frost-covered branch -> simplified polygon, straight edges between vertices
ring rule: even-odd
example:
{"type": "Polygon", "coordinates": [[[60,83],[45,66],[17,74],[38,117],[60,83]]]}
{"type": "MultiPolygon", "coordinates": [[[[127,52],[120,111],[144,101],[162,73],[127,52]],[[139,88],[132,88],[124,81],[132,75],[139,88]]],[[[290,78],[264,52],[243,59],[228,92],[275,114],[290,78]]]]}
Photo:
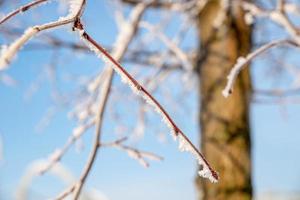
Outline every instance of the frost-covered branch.
{"type": "MultiPolygon", "coordinates": [[[[34,178],[38,177],[40,175],[40,171],[45,168],[46,165],[48,165],[48,162],[44,160],[37,160],[30,164],[21,179],[16,189],[15,199],[18,200],[22,200],[27,199],[29,195],[28,194],[29,188],[34,178]]],[[[74,180],[74,179],[71,173],[60,163],[56,163],[49,171],[52,175],[56,176],[62,180],[63,182],[68,184],[74,180]]]]}
{"type": "Polygon", "coordinates": [[[174,53],[179,60],[180,60],[182,64],[184,69],[188,71],[191,71],[193,68],[192,64],[187,54],[181,50],[181,49],[177,44],[167,37],[167,36],[150,24],[146,22],[144,22],[140,24],[141,26],[142,27],[148,30],[154,35],[160,39],[163,43],[168,48],[170,52],[174,53]]]}
{"type": "MultiPolygon", "coordinates": [[[[141,3],[136,6],[131,15],[130,22],[123,24],[122,30],[117,40],[114,51],[110,54],[100,45],[85,31],[80,19],[86,0],[70,0],[70,7],[69,14],[65,17],[59,18],[57,21],[31,27],[26,30],[25,33],[3,51],[0,57],[0,70],[4,70],[20,49],[32,38],[39,32],[74,22],[74,30],[78,32],[82,40],[86,43],[89,48],[103,59],[107,65],[112,66],[112,68],[106,68],[107,73],[105,79],[95,79],[95,85],[93,92],[97,93],[101,81],[101,89],[99,105],[96,113],[90,113],[90,115],[94,115],[89,126],[96,125],[95,135],[93,139],[93,144],[87,161],[78,180],[59,195],[56,199],[60,199],[73,193],[74,199],[78,199],[82,189],[91,170],[97,156],[101,135],[101,130],[104,112],[112,83],[112,78],[115,70],[128,85],[157,111],[170,129],[174,139],[178,139],[180,151],[187,151],[191,153],[196,157],[201,169],[198,174],[208,179],[213,182],[217,182],[219,178],[217,173],[211,167],[204,157],[182,131],[178,127],[173,120],[159,102],[130,74],[119,63],[126,51],[137,30],[138,24],[148,4],[141,3]]],[[[74,130],[73,134],[62,149],[57,150],[51,155],[47,161],[47,165],[40,169],[40,174],[52,169],[55,164],[60,160],[72,144],[85,132],[86,128],[79,126],[74,130]]],[[[115,146],[121,148],[137,159],[145,161],[143,158],[160,159],[147,152],[142,152],[122,144],[115,146]]],[[[19,11],[12,12],[15,13],[1,22],[3,22],[20,12],[28,10],[20,7],[19,11]]],[[[30,8],[37,5],[33,2],[30,8]]],[[[181,59],[186,61],[186,58],[181,59]]],[[[177,54],[179,54],[177,49],[177,54]]]]}
{"type": "Polygon", "coordinates": [[[92,167],[97,155],[99,147],[98,145],[100,141],[100,139],[102,128],[104,112],[108,98],[111,86],[112,78],[112,74],[111,76],[110,74],[109,79],[106,79],[100,94],[100,99],[98,112],[96,114],[95,121],[96,125],[95,136],[94,136],[92,149],[89,156],[88,160],[80,177],[78,181],[75,185],[74,194],[74,200],[78,199],[82,188],[92,167]]]}
{"type": "Polygon", "coordinates": [[[246,16],[252,15],[250,16],[255,17],[263,17],[267,18],[280,26],[289,33],[292,39],[299,44],[300,44],[300,34],[299,30],[296,25],[291,22],[287,15],[289,13],[288,12],[300,14],[296,4],[289,4],[285,1],[279,0],[275,9],[271,10],[266,10],[260,7],[253,3],[247,2],[249,1],[244,1],[242,5],[244,9],[247,13],[246,16]]]}
{"type": "MultiPolygon", "coordinates": [[[[112,80],[114,72],[111,67],[106,68],[105,79],[103,79],[103,84],[101,89],[99,106],[98,110],[96,114],[96,126],[95,135],[93,141],[93,145],[87,162],[84,168],[78,181],[73,185],[60,194],[56,199],[60,199],[72,193],[74,194],[74,199],[78,199],[83,186],[91,170],[96,158],[96,156],[100,146],[99,147],[101,133],[101,129],[103,121],[104,112],[107,102],[111,87],[112,83],[112,80]]],[[[132,12],[128,24],[122,28],[119,36],[116,42],[115,48],[113,54],[118,60],[122,59],[125,53],[137,30],[139,20],[140,20],[146,8],[146,4],[136,5],[136,8],[132,12]]],[[[78,26],[80,22],[76,20],[74,28],[77,28],[76,25],[78,26]]],[[[100,80],[96,78],[95,81],[100,80]]]]}
{"type": "Polygon", "coordinates": [[[59,149],[57,149],[49,156],[47,160],[47,164],[45,164],[43,168],[40,168],[39,174],[41,175],[45,173],[51,169],[57,162],[59,162],[66,153],[75,142],[90,128],[95,124],[95,120],[91,120],[87,123],[82,125],[80,125],[73,130],[73,132],[63,147],[59,149]]]}
{"type": "Polygon", "coordinates": [[[122,138],[110,143],[107,143],[99,144],[99,146],[104,147],[114,147],[124,151],[128,154],[128,156],[138,161],[141,165],[145,167],[149,167],[149,164],[147,160],[146,159],[158,161],[164,160],[162,159],[164,158],[153,153],[144,151],[131,147],[127,145],[123,144],[123,143],[129,138],[125,137],[123,138],[122,138]]]}
{"type": "Polygon", "coordinates": [[[238,75],[239,75],[240,71],[245,67],[256,57],[260,55],[266,51],[274,47],[285,44],[289,44],[294,46],[298,46],[299,45],[292,40],[286,39],[284,40],[276,40],[262,46],[249,54],[245,57],[239,57],[237,60],[236,64],[234,65],[227,78],[228,79],[227,84],[225,88],[222,92],[222,93],[224,97],[228,97],[233,91],[233,87],[238,75]]]}
{"type": "Polygon", "coordinates": [[[156,111],[160,114],[163,120],[170,129],[174,139],[178,138],[179,142],[179,147],[181,151],[188,151],[192,153],[197,159],[199,164],[202,166],[202,170],[199,171],[199,175],[206,178],[213,182],[217,182],[219,178],[217,173],[213,170],[202,154],[199,151],[181,130],[177,126],[169,115],[157,100],[135,79],[121,66],[119,62],[118,62],[100,45],[85,31],[83,26],[79,19],[74,23],[74,27],[78,32],[82,40],[86,42],[90,49],[96,53],[99,56],[117,72],[121,77],[123,82],[129,85],[132,90],[138,95],[145,99],[149,104],[153,106],[156,111]]]}
{"type": "Polygon", "coordinates": [[[34,1],[22,6],[19,8],[9,13],[3,17],[0,21],[0,25],[11,18],[20,13],[22,13],[30,9],[40,5],[44,3],[51,1],[49,0],[38,0],[34,1]]]}
{"type": "Polygon", "coordinates": [[[262,53],[271,48],[280,45],[284,44],[288,44],[299,47],[300,45],[300,32],[297,26],[291,22],[287,15],[289,11],[290,12],[294,13],[299,11],[295,4],[288,3],[284,0],[278,0],[276,8],[272,10],[266,10],[260,7],[253,3],[247,1],[243,1],[242,4],[243,7],[246,12],[245,19],[247,23],[253,23],[253,17],[263,17],[268,18],[275,23],[282,27],[289,35],[291,39],[281,40],[275,40],[268,43],[262,46],[253,52],[249,54],[245,57],[238,58],[229,75],[228,76],[228,81],[226,86],[222,93],[224,97],[228,97],[232,92],[234,83],[237,77],[240,72],[249,62],[262,53]]]}
{"type": "MultiPolygon", "coordinates": [[[[74,21],[81,16],[84,5],[86,0],[71,0],[69,1],[70,5],[70,8],[68,13],[65,17],[61,17],[56,21],[30,27],[26,30],[25,30],[24,34],[7,47],[3,48],[3,49],[0,56],[0,71],[3,70],[8,67],[9,64],[17,53],[25,44],[27,42],[32,38],[38,33],[42,31],[54,28],[60,26],[68,24],[74,21]]],[[[4,18],[4,20],[10,19],[8,18],[4,18]]],[[[13,16],[19,12],[15,11],[16,12],[13,16]]],[[[35,6],[36,4],[31,3],[35,6]]],[[[21,8],[17,10],[22,10],[21,8]]],[[[43,2],[38,2],[41,3],[43,2]]]]}

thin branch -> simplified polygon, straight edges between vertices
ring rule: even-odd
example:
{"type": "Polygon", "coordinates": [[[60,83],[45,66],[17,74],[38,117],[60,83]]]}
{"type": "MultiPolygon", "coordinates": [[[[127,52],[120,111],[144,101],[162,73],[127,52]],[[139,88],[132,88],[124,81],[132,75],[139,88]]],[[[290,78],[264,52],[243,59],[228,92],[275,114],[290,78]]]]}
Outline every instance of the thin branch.
{"type": "Polygon", "coordinates": [[[251,15],[258,17],[266,17],[268,18],[282,27],[288,32],[294,41],[300,45],[300,33],[298,29],[289,19],[286,14],[286,11],[290,10],[292,6],[291,3],[287,8],[287,4],[282,0],[279,0],[278,4],[276,9],[269,11],[270,10],[265,10],[259,7],[253,3],[251,3],[247,1],[243,1],[242,5],[245,10],[251,13],[251,15]]]}
{"type": "Polygon", "coordinates": [[[82,188],[92,167],[98,152],[98,145],[100,141],[101,131],[103,120],[104,112],[107,102],[111,87],[113,73],[112,71],[110,72],[105,80],[102,90],[101,90],[99,107],[98,111],[96,115],[96,126],[95,135],[93,141],[94,141],[92,149],[82,174],[79,179],[79,180],[76,185],[74,191],[74,200],[78,199],[82,188]]]}
{"type": "Polygon", "coordinates": [[[249,54],[245,57],[240,57],[237,59],[237,63],[234,65],[229,74],[227,78],[228,79],[227,84],[225,88],[222,92],[223,96],[227,98],[233,91],[233,87],[236,79],[242,69],[248,65],[253,59],[266,51],[274,47],[276,47],[280,45],[289,44],[294,46],[298,46],[298,44],[292,40],[286,39],[282,40],[276,40],[266,44],[257,49],[249,54]]]}
{"type": "MultiPolygon", "coordinates": [[[[112,79],[114,74],[113,68],[107,68],[107,72],[102,88],[100,96],[100,102],[98,112],[96,118],[96,128],[94,141],[92,149],[89,158],[81,175],[78,182],[73,186],[75,187],[73,192],[74,194],[74,199],[76,200],[78,199],[83,186],[86,180],[95,160],[99,147],[101,133],[101,129],[103,121],[103,117],[108,98],[112,83],[112,79]]],[[[125,53],[137,30],[138,24],[147,6],[147,5],[143,4],[139,4],[132,12],[130,16],[130,21],[125,28],[126,30],[122,31],[117,40],[116,44],[116,48],[113,54],[117,57],[118,61],[122,59],[125,53]]],[[[80,24],[79,18],[74,24],[75,30],[80,24]]]]}
{"type": "MultiPolygon", "coordinates": [[[[91,50],[97,53],[97,55],[104,55],[103,59],[114,68],[108,68],[109,74],[106,78],[102,90],[99,108],[96,117],[96,128],[95,132],[94,143],[87,162],[81,175],[78,182],[60,195],[63,196],[74,192],[74,199],[78,199],[82,188],[94,163],[98,150],[98,145],[100,141],[102,121],[105,107],[108,97],[114,72],[113,69],[121,75],[122,79],[130,85],[132,89],[144,98],[147,102],[151,104],[162,117],[164,121],[169,127],[175,139],[178,138],[179,142],[179,147],[181,151],[190,151],[197,159],[202,168],[199,172],[199,175],[209,179],[213,182],[217,182],[219,178],[217,173],[213,170],[202,154],[199,151],[180,129],[177,126],[169,115],[157,100],[124,69],[114,57],[123,57],[124,54],[133,35],[135,34],[136,28],[131,29],[131,31],[126,30],[124,36],[130,38],[127,43],[125,43],[119,51],[115,52],[117,54],[112,56],[100,45],[87,34],[83,28],[80,20],[86,0],[76,1],[71,0],[70,10],[68,15],[56,21],[28,28],[23,35],[8,47],[0,57],[0,70],[5,68],[23,45],[39,32],[74,22],[74,30],[78,31],[81,37],[87,44],[91,50]]],[[[145,10],[146,6],[145,4],[139,4],[136,11],[141,13],[145,10]]],[[[116,43],[121,43],[124,38],[118,38],[121,40],[116,43]]],[[[139,21],[140,17],[135,20],[139,21]]]]}
{"type": "Polygon", "coordinates": [[[213,170],[202,154],[199,151],[181,130],[177,126],[169,115],[157,100],[136,80],[111,56],[105,49],[94,40],[90,36],[84,29],[82,23],[78,19],[74,24],[74,28],[77,30],[81,37],[87,44],[91,50],[95,52],[99,56],[103,56],[102,58],[109,64],[110,64],[117,73],[121,76],[122,80],[130,86],[133,91],[144,98],[147,102],[153,106],[158,113],[162,116],[163,120],[169,127],[174,138],[179,138],[179,144],[180,150],[184,151],[188,151],[192,153],[197,159],[199,163],[202,167],[202,171],[199,171],[199,175],[203,176],[205,178],[209,178],[213,182],[217,182],[219,178],[217,173],[213,170]]]}
{"type": "Polygon", "coordinates": [[[284,13],[285,12],[284,7],[286,2],[284,1],[286,0],[278,0],[277,5],[277,10],[280,12],[284,13]]]}
{"type": "Polygon", "coordinates": [[[69,12],[66,17],[61,17],[56,21],[30,27],[26,30],[25,30],[24,34],[9,46],[2,51],[0,58],[0,71],[6,68],[17,53],[24,45],[24,44],[32,38],[39,32],[50,29],[60,26],[68,24],[75,21],[75,20],[81,16],[86,0],[82,0],[78,1],[78,2],[74,0],[70,1],[70,8],[69,12]]]}
{"type": "Polygon", "coordinates": [[[94,119],[90,121],[87,124],[78,126],[77,128],[73,130],[73,133],[69,138],[63,147],[60,149],[55,150],[49,157],[48,162],[48,164],[43,167],[40,171],[40,175],[42,175],[51,169],[56,163],[60,161],[65,154],[66,154],[70,147],[74,144],[77,139],[81,137],[83,133],[84,133],[95,124],[95,120],[94,119]]]}
{"type": "Polygon", "coordinates": [[[146,22],[142,22],[144,23],[141,23],[141,27],[142,27],[148,30],[161,40],[171,52],[175,54],[181,62],[183,66],[187,71],[191,71],[193,68],[193,67],[187,54],[173,41],[167,37],[167,36],[150,24],[146,22]]]}
{"type": "Polygon", "coordinates": [[[55,196],[54,200],[63,200],[64,199],[74,191],[75,187],[75,185],[72,185],[72,186],[68,188],[61,193],[56,197],[55,196]]]}
{"type": "Polygon", "coordinates": [[[124,151],[127,152],[128,155],[139,162],[141,165],[145,167],[149,167],[149,164],[146,159],[160,161],[164,158],[153,153],[145,151],[142,151],[138,149],[122,144],[129,138],[125,137],[123,138],[121,138],[113,142],[109,143],[105,143],[101,144],[99,142],[99,146],[104,147],[114,147],[124,151]]]}
{"type": "Polygon", "coordinates": [[[24,5],[17,9],[9,13],[0,20],[0,25],[9,19],[15,16],[20,13],[22,13],[28,10],[48,1],[51,1],[49,0],[38,0],[34,1],[25,5],[24,5]]]}

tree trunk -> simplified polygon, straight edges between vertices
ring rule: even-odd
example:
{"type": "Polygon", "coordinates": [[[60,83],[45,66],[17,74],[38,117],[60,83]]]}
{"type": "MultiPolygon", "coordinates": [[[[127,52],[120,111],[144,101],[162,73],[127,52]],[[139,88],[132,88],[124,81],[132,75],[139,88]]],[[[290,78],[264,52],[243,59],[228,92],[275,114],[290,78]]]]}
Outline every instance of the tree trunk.
{"type": "Polygon", "coordinates": [[[222,90],[225,86],[227,79],[227,75],[239,56],[243,56],[247,54],[251,47],[251,28],[244,21],[244,14],[241,8],[238,4],[239,0],[229,1],[229,5],[223,5],[222,0],[209,0],[200,13],[198,19],[199,36],[201,45],[198,62],[200,83],[201,110],[200,115],[201,133],[202,137],[201,142],[201,148],[207,159],[219,173],[220,177],[219,183],[213,184],[204,179],[198,178],[196,180],[199,191],[199,199],[210,200],[246,200],[251,199],[252,195],[251,174],[251,147],[249,117],[249,109],[251,85],[250,75],[248,70],[244,70],[236,82],[233,94],[226,100],[222,95],[222,90]]]}

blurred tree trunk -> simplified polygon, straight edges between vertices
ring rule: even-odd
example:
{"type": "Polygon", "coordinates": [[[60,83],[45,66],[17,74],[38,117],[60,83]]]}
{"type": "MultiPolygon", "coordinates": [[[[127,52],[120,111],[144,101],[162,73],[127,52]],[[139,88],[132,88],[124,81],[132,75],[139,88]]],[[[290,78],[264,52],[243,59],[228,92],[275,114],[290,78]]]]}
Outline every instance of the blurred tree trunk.
{"type": "Polygon", "coordinates": [[[200,83],[200,97],[201,105],[200,118],[202,142],[201,147],[203,152],[208,160],[219,173],[220,179],[219,184],[213,184],[208,181],[198,177],[196,181],[199,192],[199,199],[210,200],[244,200],[251,199],[252,195],[251,174],[251,147],[249,117],[249,110],[251,83],[249,71],[244,70],[235,85],[233,94],[227,99],[222,97],[222,90],[225,86],[227,79],[227,75],[239,56],[247,55],[251,47],[251,27],[245,24],[243,13],[241,7],[237,4],[239,0],[231,1],[231,5],[227,8],[222,5],[223,0],[210,0],[199,14],[198,20],[199,38],[201,45],[199,55],[198,64],[200,83]]]}

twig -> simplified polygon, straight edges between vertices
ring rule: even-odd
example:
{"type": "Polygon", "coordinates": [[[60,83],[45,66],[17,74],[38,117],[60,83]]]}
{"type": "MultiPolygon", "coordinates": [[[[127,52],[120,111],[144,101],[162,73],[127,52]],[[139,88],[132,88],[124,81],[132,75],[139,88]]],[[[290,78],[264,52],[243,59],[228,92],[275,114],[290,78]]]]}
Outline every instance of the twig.
{"type": "Polygon", "coordinates": [[[61,193],[56,197],[55,196],[54,200],[63,200],[64,199],[74,191],[75,187],[75,185],[72,185],[72,186],[68,188],[61,193]]]}
{"type": "Polygon", "coordinates": [[[100,144],[99,142],[99,146],[104,147],[114,147],[124,151],[127,152],[128,155],[134,159],[136,159],[141,165],[145,167],[149,167],[149,163],[146,160],[146,158],[150,160],[154,160],[159,161],[163,160],[163,157],[162,157],[150,152],[142,151],[138,149],[122,144],[129,138],[125,137],[123,138],[121,138],[113,142],[109,143],[104,143],[100,144]]]}
{"type": "Polygon", "coordinates": [[[77,183],[74,190],[74,200],[78,200],[81,190],[90,171],[97,155],[98,151],[98,145],[100,141],[101,131],[103,120],[104,112],[108,98],[111,87],[111,86],[113,74],[114,73],[110,72],[105,80],[100,96],[100,100],[99,107],[98,111],[96,115],[96,127],[93,146],[89,157],[82,174],[77,183]]]}
{"type": "Polygon", "coordinates": [[[91,50],[95,52],[99,56],[104,56],[102,57],[106,62],[106,63],[110,64],[113,68],[121,77],[124,82],[128,84],[135,93],[143,97],[149,104],[153,106],[158,113],[162,116],[163,120],[168,126],[171,130],[172,136],[173,134],[174,139],[179,138],[179,144],[180,150],[184,151],[188,151],[192,153],[197,159],[199,163],[202,167],[202,171],[199,171],[199,175],[205,178],[209,178],[211,182],[217,182],[219,178],[217,173],[213,170],[202,154],[199,151],[181,130],[177,126],[174,122],[169,115],[157,100],[136,80],[111,56],[105,49],[89,36],[87,32],[85,31],[83,26],[79,19],[74,23],[74,28],[79,32],[80,36],[87,44],[91,50]]]}
{"type": "MultiPolygon", "coordinates": [[[[104,111],[108,98],[109,92],[111,88],[114,72],[112,68],[107,68],[107,74],[104,81],[102,90],[100,96],[100,103],[97,115],[96,122],[96,129],[94,141],[92,149],[88,160],[78,182],[75,184],[74,193],[74,200],[78,199],[82,188],[89,173],[95,160],[99,147],[101,133],[101,129],[103,120],[104,111]]],[[[114,50],[113,54],[117,57],[118,61],[122,59],[125,53],[137,30],[137,25],[140,19],[146,8],[146,4],[138,4],[132,12],[130,17],[131,17],[130,23],[126,25],[128,25],[127,30],[122,31],[123,34],[120,34],[118,39],[117,39],[115,52],[114,50]]],[[[74,24],[75,30],[79,26],[81,26],[79,19],[74,24]]]]}
{"type": "Polygon", "coordinates": [[[78,126],[77,128],[73,130],[73,133],[69,138],[65,144],[61,149],[58,149],[55,151],[49,156],[48,163],[45,167],[41,169],[39,173],[42,175],[52,168],[57,162],[59,162],[69,149],[75,142],[77,139],[81,137],[84,132],[85,132],[96,123],[94,119],[90,121],[87,124],[78,126]]]}
{"type": "Polygon", "coordinates": [[[227,98],[233,91],[233,87],[236,79],[240,72],[246,65],[250,63],[251,60],[268,50],[274,47],[285,44],[289,44],[294,46],[298,46],[298,44],[292,40],[286,39],[282,39],[284,40],[276,40],[266,44],[257,49],[249,54],[245,57],[240,57],[238,58],[236,63],[231,70],[227,78],[228,80],[227,84],[225,88],[222,92],[223,96],[227,98]]]}
{"type": "Polygon", "coordinates": [[[162,41],[171,52],[175,54],[182,63],[183,66],[185,70],[190,71],[194,68],[193,67],[189,58],[185,52],[173,41],[160,31],[158,30],[150,24],[146,22],[144,22],[140,24],[142,27],[150,31],[151,32],[162,41]]]}
{"type": "Polygon", "coordinates": [[[75,21],[75,20],[81,16],[86,0],[81,0],[77,1],[75,0],[71,0],[70,3],[70,9],[68,15],[60,18],[56,21],[30,27],[26,30],[25,30],[24,34],[9,46],[2,51],[0,58],[0,71],[6,68],[13,58],[21,48],[22,46],[39,32],[50,29],[60,26],[68,24],[75,21]]]}
{"type": "Polygon", "coordinates": [[[51,1],[49,0],[37,0],[35,1],[34,1],[25,5],[24,5],[17,9],[11,12],[5,16],[0,20],[0,25],[9,19],[13,17],[19,13],[25,12],[26,11],[30,9],[39,5],[48,1],[51,1]]]}
{"type": "Polygon", "coordinates": [[[261,8],[254,4],[244,0],[242,5],[245,10],[251,13],[251,15],[259,17],[259,16],[268,18],[282,27],[288,32],[294,41],[300,45],[300,33],[298,29],[288,18],[286,14],[286,11],[290,10],[292,6],[292,4],[288,4],[283,0],[279,0],[277,7],[275,10],[268,11],[261,8]]]}

